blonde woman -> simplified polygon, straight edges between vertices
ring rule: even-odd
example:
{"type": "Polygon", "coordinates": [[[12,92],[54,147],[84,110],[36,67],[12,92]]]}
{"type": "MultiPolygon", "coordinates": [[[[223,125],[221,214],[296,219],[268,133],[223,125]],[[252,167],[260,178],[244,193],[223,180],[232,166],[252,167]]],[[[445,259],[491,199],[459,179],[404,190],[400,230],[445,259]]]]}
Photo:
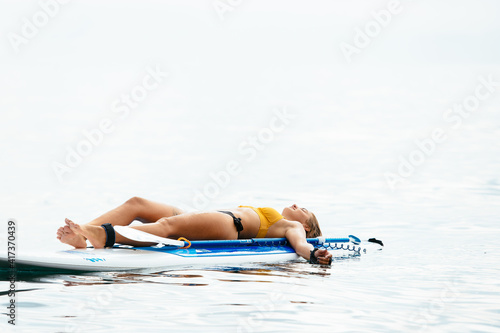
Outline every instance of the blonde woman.
{"type": "Polygon", "coordinates": [[[116,243],[138,246],[153,245],[147,243],[134,241],[114,232],[113,225],[127,226],[137,219],[144,224],[130,227],[135,229],[166,238],[175,238],[184,237],[190,240],[227,240],[257,238],[286,238],[297,254],[313,263],[330,264],[332,255],[326,249],[315,249],[306,239],[320,236],[321,232],[318,222],[314,214],[305,208],[301,208],[294,204],[284,208],[281,214],[269,207],[262,207],[240,206],[236,208],[217,211],[186,213],[180,209],[172,206],[158,203],[137,197],[128,200],[123,204],[86,224],[80,225],[66,218],[66,225],[57,230],[57,239],[76,248],[85,248],[87,239],[94,248],[112,247],[116,243]]]}

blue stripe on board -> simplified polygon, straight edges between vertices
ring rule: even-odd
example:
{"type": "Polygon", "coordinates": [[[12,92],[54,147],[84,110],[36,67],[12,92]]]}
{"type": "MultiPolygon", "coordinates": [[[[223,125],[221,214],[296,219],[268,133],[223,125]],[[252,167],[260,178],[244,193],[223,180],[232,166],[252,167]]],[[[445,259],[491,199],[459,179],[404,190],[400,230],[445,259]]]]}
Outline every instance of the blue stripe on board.
{"type": "Polygon", "coordinates": [[[156,248],[152,247],[146,248],[141,248],[149,251],[162,252],[177,255],[183,257],[219,257],[226,256],[271,255],[289,253],[296,253],[290,246],[261,246],[231,247],[227,247],[196,248],[183,249],[175,248],[156,248]]]}
{"type": "MultiPolygon", "coordinates": [[[[269,247],[291,247],[286,239],[287,238],[255,238],[251,239],[229,240],[215,240],[191,241],[190,249],[224,248],[234,248],[240,251],[247,247],[267,247],[266,251],[269,251],[269,247]]],[[[162,248],[152,247],[132,247],[136,249],[155,251],[160,251],[164,252],[179,248],[167,246],[162,248]]],[[[327,238],[323,239],[324,243],[346,243],[350,242],[350,238],[327,238]]],[[[321,240],[317,238],[308,238],[307,240],[309,244],[316,245],[320,244],[321,240]]]]}

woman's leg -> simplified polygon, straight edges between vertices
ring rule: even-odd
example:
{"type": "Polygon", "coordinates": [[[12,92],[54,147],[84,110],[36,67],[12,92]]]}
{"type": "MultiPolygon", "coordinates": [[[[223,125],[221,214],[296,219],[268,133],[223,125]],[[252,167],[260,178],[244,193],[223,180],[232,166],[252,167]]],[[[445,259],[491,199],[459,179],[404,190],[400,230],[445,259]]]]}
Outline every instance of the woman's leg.
{"type": "MultiPolygon", "coordinates": [[[[232,218],[226,214],[218,212],[208,212],[204,213],[194,213],[186,214],[165,218],[161,218],[157,222],[138,226],[133,226],[132,228],[153,234],[161,237],[172,238],[185,237],[191,240],[212,239],[237,239],[238,234],[232,218]]],[[[72,231],[87,238],[95,248],[101,248],[105,246],[106,236],[104,229],[99,226],[87,224],[81,226],[68,220],[67,224],[72,231]]],[[[116,233],[116,243],[139,246],[150,245],[140,242],[135,242],[116,233]]]]}
{"type": "Polygon", "coordinates": [[[113,225],[120,225],[127,226],[135,220],[138,220],[144,223],[149,223],[154,222],[164,217],[169,217],[178,215],[183,213],[183,211],[176,207],[159,203],[138,197],[133,197],[118,207],[102,215],[88,223],[90,225],[97,225],[99,226],[104,223],[110,223],[113,225]]]}
{"type": "MultiPolygon", "coordinates": [[[[138,220],[144,223],[150,223],[158,220],[164,217],[172,217],[183,213],[183,211],[176,207],[158,203],[138,197],[133,197],[118,207],[104,214],[88,223],[87,225],[99,226],[104,223],[110,223],[113,225],[120,225],[127,226],[135,220],[138,220]]],[[[86,247],[86,239],[83,235],[75,233],[67,224],[66,226],[59,228],[57,232],[57,238],[62,242],[78,248],[86,247]]]]}
{"type": "Polygon", "coordinates": [[[180,237],[184,237],[191,240],[215,240],[238,239],[238,233],[232,217],[226,214],[219,212],[203,212],[199,213],[192,213],[166,218],[162,218],[155,223],[133,226],[132,228],[163,237],[176,239],[180,237]]]}

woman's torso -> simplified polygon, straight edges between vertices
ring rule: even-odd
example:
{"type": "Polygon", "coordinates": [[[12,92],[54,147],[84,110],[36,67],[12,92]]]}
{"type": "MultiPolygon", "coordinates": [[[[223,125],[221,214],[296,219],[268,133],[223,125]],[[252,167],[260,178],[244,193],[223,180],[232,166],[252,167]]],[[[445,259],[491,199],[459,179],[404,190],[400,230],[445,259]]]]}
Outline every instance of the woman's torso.
{"type": "MultiPolygon", "coordinates": [[[[261,219],[258,213],[253,209],[247,206],[242,206],[233,209],[229,209],[236,217],[241,218],[243,229],[240,233],[239,238],[255,238],[259,234],[259,230],[261,227],[261,219]]],[[[287,221],[283,218],[269,226],[264,236],[261,235],[261,237],[284,237],[284,230],[282,235],[280,231],[282,225],[287,221]]]]}

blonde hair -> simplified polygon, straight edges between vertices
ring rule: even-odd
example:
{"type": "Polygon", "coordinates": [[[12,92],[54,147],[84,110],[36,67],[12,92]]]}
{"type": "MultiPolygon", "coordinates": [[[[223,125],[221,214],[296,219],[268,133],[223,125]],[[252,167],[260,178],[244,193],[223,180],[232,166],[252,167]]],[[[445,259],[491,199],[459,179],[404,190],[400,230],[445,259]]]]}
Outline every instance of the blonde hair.
{"type": "Polygon", "coordinates": [[[308,226],[309,224],[310,230],[308,231],[306,231],[306,237],[309,238],[314,238],[322,235],[321,229],[320,229],[318,221],[315,215],[311,212],[311,216],[307,221],[308,226]]]}

